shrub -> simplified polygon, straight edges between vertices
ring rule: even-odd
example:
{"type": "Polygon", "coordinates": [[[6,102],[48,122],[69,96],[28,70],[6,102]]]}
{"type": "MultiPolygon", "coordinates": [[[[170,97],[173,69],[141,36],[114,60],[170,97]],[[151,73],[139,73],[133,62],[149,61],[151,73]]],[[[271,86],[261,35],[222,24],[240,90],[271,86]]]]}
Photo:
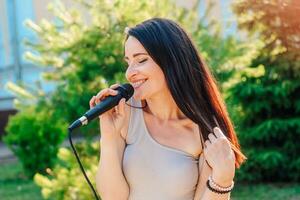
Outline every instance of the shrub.
{"type": "MultiPolygon", "coordinates": [[[[60,159],[60,163],[53,168],[53,170],[49,169],[47,171],[49,176],[45,176],[38,173],[34,176],[34,182],[42,188],[41,192],[45,199],[66,200],[72,199],[81,200],[86,200],[94,198],[93,194],[86,181],[77,163],[73,154],[70,149],[64,148],[60,148],[58,154],[58,158],[60,159]]],[[[97,163],[99,159],[99,142],[95,142],[91,143],[87,142],[86,143],[82,143],[75,146],[84,167],[87,175],[94,186],[95,184],[95,177],[97,166],[95,163],[97,163]]]]}
{"type": "Polygon", "coordinates": [[[56,156],[59,146],[65,137],[66,135],[66,129],[65,131],[66,124],[62,121],[52,117],[52,111],[48,111],[44,110],[40,111],[35,110],[33,107],[28,107],[21,112],[14,116],[10,118],[9,122],[6,128],[8,134],[4,137],[4,141],[14,153],[18,158],[20,160],[25,171],[28,176],[33,176],[36,172],[45,173],[45,169],[54,166],[56,160],[56,156]]]}
{"type": "Polygon", "coordinates": [[[236,108],[237,117],[236,121],[239,125],[241,143],[245,150],[248,157],[247,165],[241,167],[241,173],[243,180],[260,181],[300,181],[300,175],[299,158],[300,144],[294,139],[299,138],[300,132],[300,50],[299,40],[300,28],[295,28],[300,22],[298,15],[299,1],[284,1],[283,5],[275,1],[266,1],[242,0],[234,3],[234,11],[239,17],[239,26],[262,41],[263,47],[259,54],[249,65],[248,69],[241,72],[241,81],[231,88],[231,99],[236,108]]]}

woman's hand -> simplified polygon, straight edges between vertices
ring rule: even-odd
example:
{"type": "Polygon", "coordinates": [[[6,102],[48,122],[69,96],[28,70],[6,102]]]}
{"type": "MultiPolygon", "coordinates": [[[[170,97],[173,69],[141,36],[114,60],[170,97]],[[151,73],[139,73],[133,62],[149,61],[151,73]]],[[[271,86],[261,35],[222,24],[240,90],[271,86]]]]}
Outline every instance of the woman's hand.
{"type": "Polygon", "coordinates": [[[230,143],[226,137],[223,133],[220,128],[216,127],[213,130],[214,134],[210,133],[208,136],[209,139],[205,141],[204,156],[208,164],[212,169],[212,179],[221,186],[226,187],[230,185],[234,177],[235,171],[235,156],[230,144],[230,143]]]}
{"type": "MultiPolygon", "coordinates": [[[[100,121],[100,125],[101,135],[104,136],[113,136],[116,134],[120,134],[121,128],[124,127],[126,114],[125,113],[125,98],[122,98],[117,106],[107,111],[99,116],[100,121]]],[[[120,84],[115,84],[107,88],[106,88],[100,91],[97,95],[92,97],[90,100],[89,105],[90,103],[90,108],[92,108],[97,104],[99,103],[108,96],[114,96],[118,94],[118,91],[113,89],[116,89],[119,85],[120,84]]]]}

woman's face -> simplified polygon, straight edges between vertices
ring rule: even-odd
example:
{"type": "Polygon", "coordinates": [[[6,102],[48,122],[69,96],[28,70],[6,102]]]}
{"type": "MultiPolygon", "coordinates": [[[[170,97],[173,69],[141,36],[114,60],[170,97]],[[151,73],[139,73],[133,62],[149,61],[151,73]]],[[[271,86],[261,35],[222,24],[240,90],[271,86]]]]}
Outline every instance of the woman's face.
{"type": "Polygon", "coordinates": [[[154,61],[149,55],[145,49],[139,41],[135,37],[129,36],[125,44],[125,61],[128,63],[128,67],[126,71],[126,78],[131,84],[134,88],[134,98],[137,100],[142,100],[153,97],[159,94],[168,90],[165,78],[163,73],[161,69],[154,61]]]}

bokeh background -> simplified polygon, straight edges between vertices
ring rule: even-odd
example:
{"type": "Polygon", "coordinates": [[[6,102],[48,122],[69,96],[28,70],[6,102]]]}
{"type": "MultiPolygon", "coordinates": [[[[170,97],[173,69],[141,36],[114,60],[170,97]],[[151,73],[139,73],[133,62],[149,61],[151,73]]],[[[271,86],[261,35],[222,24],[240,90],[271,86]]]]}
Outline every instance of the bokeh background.
{"type": "MultiPolygon", "coordinates": [[[[237,132],[242,148],[248,159],[237,172],[235,177],[236,185],[232,195],[233,200],[272,199],[300,199],[300,73],[300,0],[100,0],[0,0],[0,187],[0,200],[32,200],[39,199],[78,200],[93,199],[92,194],[80,171],[67,141],[67,126],[89,109],[88,100],[100,90],[116,82],[125,82],[125,64],[123,57],[124,29],[152,17],[165,17],[175,20],[186,29],[216,78],[237,132]]],[[[99,158],[99,133],[98,122],[94,122],[72,134],[87,173],[93,184],[99,158]]]]}

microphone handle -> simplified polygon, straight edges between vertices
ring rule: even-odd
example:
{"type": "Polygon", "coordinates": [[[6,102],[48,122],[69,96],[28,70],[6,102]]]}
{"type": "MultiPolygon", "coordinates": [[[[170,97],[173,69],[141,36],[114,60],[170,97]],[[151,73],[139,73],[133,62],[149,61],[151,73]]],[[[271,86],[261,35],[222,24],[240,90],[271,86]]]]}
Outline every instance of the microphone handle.
{"type": "Polygon", "coordinates": [[[83,125],[87,125],[90,121],[94,119],[103,113],[111,109],[115,106],[118,105],[119,102],[123,97],[120,91],[117,95],[113,96],[109,96],[107,97],[94,107],[92,108],[88,111],[81,117],[75,121],[68,127],[69,131],[73,131],[74,129],[79,127],[83,125]]]}
{"type": "Polygon", "coordinates": [[[107,97],[94,107],[88,111],[82,116],[85,116],[87,118],[88,122],[92,121],[92,120],[100,115],[105,112],[111,109],[117,105],[122,98],[122,96],[119,92],[117,95],[113,96],[109,96],[107,97]]]}

